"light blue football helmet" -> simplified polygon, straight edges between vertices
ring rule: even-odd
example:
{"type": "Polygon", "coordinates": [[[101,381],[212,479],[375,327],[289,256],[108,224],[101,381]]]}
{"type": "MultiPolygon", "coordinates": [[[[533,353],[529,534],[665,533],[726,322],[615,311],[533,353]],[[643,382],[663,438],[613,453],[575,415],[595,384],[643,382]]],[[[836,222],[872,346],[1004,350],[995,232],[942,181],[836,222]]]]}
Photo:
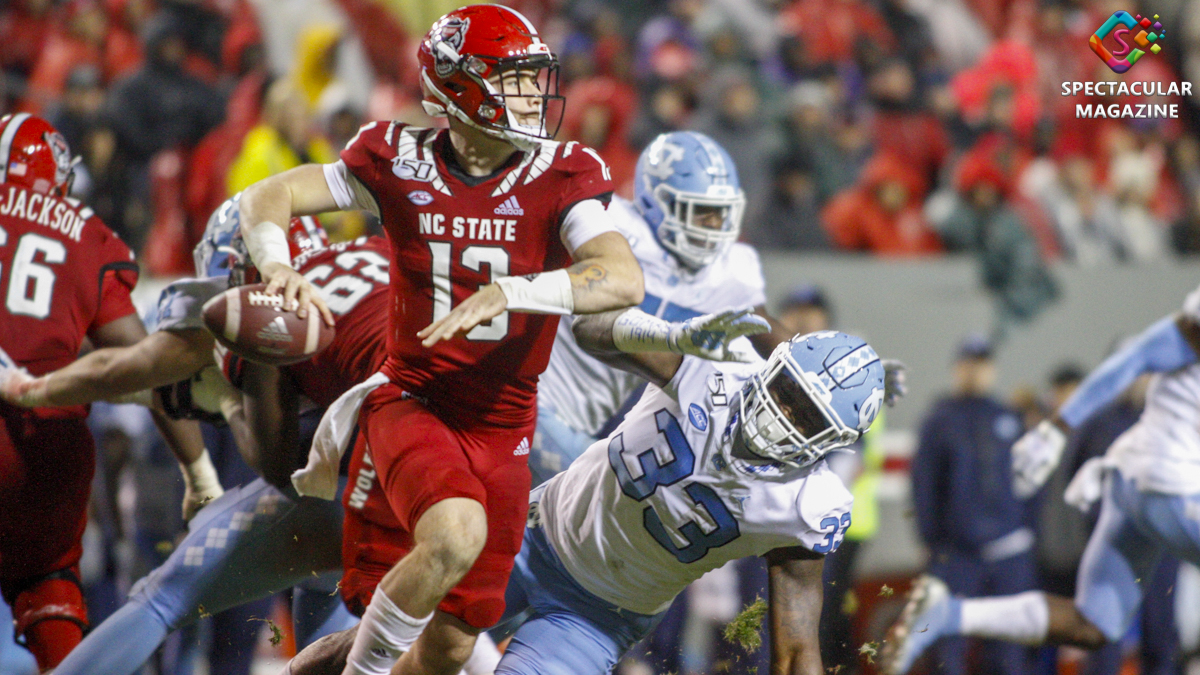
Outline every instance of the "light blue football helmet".
{"type": "Polygon", "coordinates": [[[835,331],[820,331],[797,337],[776,347],[762,370],[750,379],[740,397],[741,432],[748,449],[757,456],[794,466],[805,466],[816,462],[832,450],[854,443],[870,427],[884,402],[885,370],[875,350],[862,339],[835,331]]]}
{"type": "Polygon", "coordinates": [[[240,237],[235,238],[240,229],[240,211],[237,206],[241,196],[240,192],[225,201],[213,213],[208,220],[204,234],[193,250],[196,277],[201,278],[229,275],[234,262],[239,262],[247,255],[240,237]],[[235,255],[235,261],[230,260],[231,255],[235,255]],[[236,249],[240,243],[242,250],[236,249]]]}
{"type": "Polygon", "coordinates": [[[738,180],[736,166],[727,152],[709,137],[691,130],[658,135],[640,155],[635,172],[635,206],[654,231],[659,242],[689,268],[697,270],[713,262],[738,238],[746,200],[738,180]]]}

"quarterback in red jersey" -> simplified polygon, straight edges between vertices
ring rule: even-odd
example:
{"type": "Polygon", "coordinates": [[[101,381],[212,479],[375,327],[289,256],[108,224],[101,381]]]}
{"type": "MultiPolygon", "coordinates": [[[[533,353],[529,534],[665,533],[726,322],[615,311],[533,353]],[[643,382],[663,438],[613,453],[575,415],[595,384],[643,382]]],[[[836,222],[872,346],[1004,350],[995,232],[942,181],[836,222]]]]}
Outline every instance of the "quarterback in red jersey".
{"type": "MultiPolygon", "coordinates": [[[[90,210],[68,195],[72,177],[72,159],[64,138],[46,121],[25,113],[0,117],[0,299],[0,347],[7,356],[2,378],[39,375],[72,362],[86,337],[99,346],[134,343],[146,333],[129,296],[139,274],[131,252],[90,210]]],[[[88,621],[79,585],[78,570],[95,457],[84,405],[63,409],[23,409],[0,401],[0,591],[13,607],[17,630],[43,670],[54,667],[79,641],[88,621]]]]}
{"type": "Polygon", "coordinates": [[[610,224],[605,210],[612,191],[608,168],[595,151],[577,143],[553,143],[553,110],[557,105],[557,61],[527,18],[500,5],[474,5],[451,12],[436,22],[417,50],[427,112],[449,117],[449,129],[423,129],[389,121],[366,124],[333,165],[305,165],[246,188],[242,203],[249,252],[271,288],[329,315],[322,301],[281,252],[282,223],[292,216],[336,209],[364,209],[379,215],[391,244],[388,356],[379,373],[329,407],[307,468],[292,479],[301,492],[332,497],[336,463],[357,417],[390,514],[389,522],[370,522],[358,511],[347,513],[347,531],[363,539],[347,559],[343,593],[365,614],[346,667],[348,673],[387,673],[399,657],[397,672],[457,672],[478,633],[501,616],[505,584],[520,545],[530,479],[526,459],[536,420],[536,378],[546,366],[559,315],[602,312],[642,301],[642,273],[625,240],[610,224]]]}

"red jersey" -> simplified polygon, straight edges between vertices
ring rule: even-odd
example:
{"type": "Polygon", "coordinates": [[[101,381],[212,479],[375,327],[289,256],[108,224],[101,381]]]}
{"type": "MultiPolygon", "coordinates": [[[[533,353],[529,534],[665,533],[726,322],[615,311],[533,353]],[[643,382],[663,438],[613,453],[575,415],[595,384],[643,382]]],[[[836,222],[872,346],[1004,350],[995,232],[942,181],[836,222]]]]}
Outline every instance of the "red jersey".
{"type": "Polygon", "coordinates": [[[388,242],[380,237],[362,237],[351,242],[343,242],[299,256],[293,260],[293,266],[321,291],[336,319],[337,331],[333,342],[312,359],[284,368],[304,394],[320,407],[326,407],[347,390],[378,372],[386,354],[386,323],[383,318],[388,302],[388,242]]]}
{"type": "MultiPolygon", "coordinates": [[[[16,185],[0,183],[0,327],[0,345],[16,363],[38,376],[67,365],[77,358],[84,337],[108,323],[135,312],[130,296],[139,274],[132,252],[92,211],[77,200],[46,196],[16,185]]],[[[40,417],[85,417],[85,405],[70,408],[36,410],[40,417]]]]}
{"type": "Polygon", "coordinates": [[[575,203],[594,198],[607,202],[613,189],[607,168],[593,150],[577,143],[546,143],[528,152],[516,152],[504,166],[488,177],[470,177],[459,169],[449,146],[449,131],[378,122],[365,125],[340,155],[347,168],[374,196],[391,245],[391,310],[389,314],[388,358],[382,369],[394,383],[429,400],[434,409],[462,411],[481,421],[504,426],[524,425],[535,416],[537,377],[546,367],[557,326],[557,316],[505,312],[459,337],[425,348],[415,333],[446,314],[478,289],[501,276],[534,274],[567,266],[570,257],[559,236],[564,216],[575,203]]]}

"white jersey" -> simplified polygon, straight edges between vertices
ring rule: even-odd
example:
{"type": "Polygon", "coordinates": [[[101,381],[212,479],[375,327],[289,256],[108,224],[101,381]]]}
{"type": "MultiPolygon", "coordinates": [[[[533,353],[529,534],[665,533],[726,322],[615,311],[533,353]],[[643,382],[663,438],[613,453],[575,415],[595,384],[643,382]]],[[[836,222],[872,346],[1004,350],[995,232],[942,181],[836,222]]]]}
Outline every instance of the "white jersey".
{"type": "Polygon", "coordinates": [[[1141,490],[1172,494],[1192,494],[1200,492],[1200,363],[1169,373],[1155,375],[1149,386],[1145,408],[1138,422],[1115,441],[1107,454],[1108,463],[1115,466],[1141,490]]]}
{"type": "Polygon", "coordinates": [[[836,548],[850,523],[851,495],[823,461],[802,469],[732,458],[731,449],[735,425],[736,392],[763,364],[718,363],[685,356],[677,374],[664,389],[652,385],[609,438],[596,442],[564,472],[549,481],[530,519],[544,527],[546,538],[575,580],[591,593],[619,607],[645,615],[664,611],[674,597],[691,582],[734,559],[764,554],[776,548],[800,546],[824,554],[836,548]]]}
{"type": "MultiPolygon", "coordinates": [[[[735,243],[718,259],[698,272],[692,273],[660,245],[649,226],[628,201],[614,197],[608,211],[616,228],[626,237],[643,270],[645,295],[641,310],[669,321],[680,321],[713,312],[765,304],[765,284],[758,255],[750,245],[735,243]]],[[[574,429],[595,436],[643,380],[638,376],[607,366],[583,351],[575,341],[569,318],[559,322],[555,343],[547,368],[539,379],[538,406],[552,410],[561,421],[574,429]]]]}

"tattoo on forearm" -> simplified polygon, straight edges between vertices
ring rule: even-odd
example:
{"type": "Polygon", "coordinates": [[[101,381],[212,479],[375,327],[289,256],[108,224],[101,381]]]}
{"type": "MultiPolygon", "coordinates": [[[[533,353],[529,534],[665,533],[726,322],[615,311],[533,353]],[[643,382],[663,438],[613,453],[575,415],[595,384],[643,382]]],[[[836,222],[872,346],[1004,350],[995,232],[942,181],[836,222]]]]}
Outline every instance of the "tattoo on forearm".
{"type": "Polygon", "coordinates": [[[589,291],[594,289],[599,285],[605,282],[608,275],[607,269],[595,263],[579,263],[568,268],[568,273],[572,277],[573,285],[577,283],[584,285],[589,291]]]}

